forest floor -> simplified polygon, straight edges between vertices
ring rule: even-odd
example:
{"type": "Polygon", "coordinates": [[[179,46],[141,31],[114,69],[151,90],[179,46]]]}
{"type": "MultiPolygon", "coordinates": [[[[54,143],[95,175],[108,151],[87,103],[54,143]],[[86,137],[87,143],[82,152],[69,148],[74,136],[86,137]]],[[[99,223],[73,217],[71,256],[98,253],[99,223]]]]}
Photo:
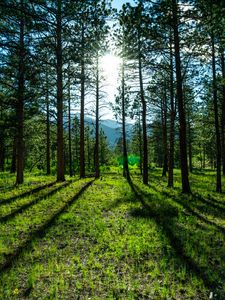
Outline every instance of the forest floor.
{"type": "Polygon", "coordinates": [[[91,178],[80,180],[78,178],[68,179],[66,183],[56,183],[54,177],[32,176],[27,177],[25,184],[19,187],[13,187],[14,177],[3,173],[0,178],[0,300],[25,299],[157,299],[225,299],[225,197],[214,192],[215,188],[215,172],[199,172],[191,175],[193,195],[187,196],[181,194],[179,172],[175,173],[175,189],[166,188],[166,179],[162,179],[160,170],[151,171],[149,186],[143,186],[139,175],[133,173],[130,185],[120,174],[105,174],[98,181],[91,178]]]}

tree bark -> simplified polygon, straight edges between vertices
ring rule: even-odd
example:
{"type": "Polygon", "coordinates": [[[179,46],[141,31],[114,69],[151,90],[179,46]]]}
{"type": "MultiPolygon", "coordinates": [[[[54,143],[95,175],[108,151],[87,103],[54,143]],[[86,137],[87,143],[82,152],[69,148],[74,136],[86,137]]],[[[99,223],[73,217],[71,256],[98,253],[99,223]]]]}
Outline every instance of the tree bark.
{"type": "Polygon", "coordinates": [[[168,153],[167,136],[167,101],[166,96],[167,98],[166,91],[166,85],[164,88],[164,95],[161,97],[163,97],[161,100],[161,108],[162,126],[163,146],[163,153],[164,151],[163,160],[163,166],[162,177],[166,177],[168,169],[168,153]]]}
{"type": "Polygon", "coordinates": [[[18,91],[16,109],[17,131],[17,149],[16,153],[17,157],[16,163],[17,161],[17,165],[16,172],[17,170],[16,179],[16,184],[22,184],[24,180],[24,102],[25,80],[25,52],[24,33],[25,25],[23,13],[24,9],[24,4],[23,0],[20,1],[20,6],[22,14],[21,13],[20,28],[19,53],[19,65],[18,74],[19,72],[18,81],[18,91]]]}
{"type": "Polygon", "coordinates": [[[177,95],[180,129],[179,127],[180,135],[180,160],[181,166],[182,188],[182,193],[191,193],[189,181],[188,169],[187,154],[187,148],[186,125],[186,121],[184,103],[183,93],[182,80],[181,70],[180,51],[180,42],[178,26],[178,15],[177,0],[172,0],[173,8],[173,20],[174,42],[175,57],[176,67],[176,81],[177,95]]]}
{"type": "Polygon", "coordinates": [[[222,155],[222,163],[223,175],[225,175],[225,68],[224,55],[224,51],[222,48],[221,57],[221,61],[222,77],[223,81],[222,90],[222,121],[221,119],[222,127],[222,132],[221,136],[222,140],[222,150],[223,148],[222,155]]]}
{"type": "Polygon", "coordinates": [[[84,122],[84,110],[85,90],[85,72],[84,53],[84,26],[82,26],[82,45],[81,64],[81,97],[80,116],[80,177],[83,178],[85,177],[85,141],[84,122]]]}
{"type": "Polygon", "coordinates": [[[96,74],[96,118],[95,123],[96,127],[95,136],[95,154],[94,152],[95,158],[95,178],[99,178],[100,176],[99,158],[99,56],[97,52],[96,74]]]}
{"type": "Polygon", "coordinates": [[[57,21],[56,33],[57,37],[56,53],[57,67],[57,181],[65,181],[64,170],[64,150],[63,127],[63,90],[62,67],[62,2],[61,0],[57,0],[57,13],[56,17],[57,21]]]}
{"type": "Polygon", "coordinates": [[[148,184],[148,143],[147,130],[146,113],[147,115],[146,108],[146,103],[145,99],[143,83],[142,66],[141,50],[141,46],[140,35],[138,38],[138,60],[139,76],[140,94],[142,106],[142,125],[143,145],[143,182],[144,184],[148,184]]]}
{"type": "Polygon", "coordinates": [[[4,172],[5,160],[5,152],[4,139],[3,132],[0,132],[0,172],[4,172]]]}
{"type": "Polygon", "coordinates": [[[50,150],[50,115],[49,92],[49,86],[48,75],[46,72],[46,115],[47,113],[46,118],[46,174],[49,175],[51,174],[51,168],[50,163],[51,165],[50,150]]]}
{"type": "MultiPolygon", "coordinates": [[[[2,127],[4,126],[0,127],[0,171],[4,172],[5,160],[5,144],[4,131],[4,127],[2,127]]],[[[1,106],[1,119],[3,119],[3,109],[1,106]]]]}
{"type": "Polygon", "coordinates": [[[71,178],[73,175],[73,169],[72,164],[73,166],[72,155],[72,149],[71,132],[71,100],[70,87],[71,89],[70,82],[70,76],[69,74],[68,83],[68,134],[69,150],[69,173],[71,178]]]}
{"type": "Polygon", "coordinates": [[[172,35],[170,38],[170,135],[169,150],[168,169],[168,187],[173,187],[173,178],[174,158],[174,139],[175,121],[175,116],[174,97],[174,90],[173,83],[174,85],[173,65],[173,54],[172,35]]]}
{"type": "Polygon", "coordinates": [[[189,170],[192,174],[193,170],[192,157],[192,141],[191,126],[190,116],[189,107],[187,111],[188,112],[187,114],[188,136],[188,148],[189,164],[189,170]]]}
{"type": "Polygon", "coordinates": [[[127,145],[126,136],[126,120],[125,101],[125,75],[124,64],[124,60],[123,58],[122,65],[122,96],[122,127],[123,145],[123,175],[128,181],[132,180],[130,179],[130,175],[128,163],[127,145]]]}
{"type": "Polygon", "coordinates": [[[16,158],[17,154],[16,156],[17,144],[17,139],[15,135],[13,141],[12,156],[11,164],[10,173],[12,174],[16,172],[16,158]]]}
{"type": "Polygon", "coordinates": [[[216,69],[215,50],[215,44],[214,35],[212,32],[211,36],[212,50],[212,63],[213,83],[213,95],[214,115],[215,128],[216,138],[216,166],[217,170],[216,183],[216,191],[220,193],[222,192],[221,173],[221,145],[220,134],[219,123],[218,104],[217,84],[216,79],[216,69]]]}
{"type": "Polygon", "coordinates": [[[142,135],[141,120],[141,116],[139,111],[138,129],[139,143],[139,148],[140,164],[140,173],[143,177],[143,171],[142,162],[143,152],[142,139],[142,135]]]}

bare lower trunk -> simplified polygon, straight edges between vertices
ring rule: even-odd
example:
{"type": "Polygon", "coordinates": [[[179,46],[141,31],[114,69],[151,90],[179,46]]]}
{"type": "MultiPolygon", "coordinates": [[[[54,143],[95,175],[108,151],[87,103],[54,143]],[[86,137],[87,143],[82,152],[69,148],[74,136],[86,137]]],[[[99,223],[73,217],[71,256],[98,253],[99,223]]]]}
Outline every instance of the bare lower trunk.
{"type": "Polygon", "coordinates": [[[174,96],[174,90],[173,83],[174,85],[173,66],[173,54],[172,35],[170,38],[170,135],[169,150],[168,169],[168,187],[173,187],[173,178],[174,158],[174,139],[175,121],[175,115],[174,96]]]}
{"type": "Polygon", "coordinates": [[[163,150],[164,154],[163,163],[163,167],[162,176],[165,177],[166,177],[168,169],[168,153],[167,136],[167,98],[166,91],[166,87],[165,85],[164,98],[160,101],[162,101],[161,106],[162,122],[162,126],[163,144],[163,150]]]}
{"type": "Polygon", "coordinates": [[[49,99],[49,92],[48,79],[48,75],[46,75],[46,88],[47,86],[46,93],[46,109],[47,113],[46,120],[46,174],[49,175],[50,175],[51,171],[50,162],[50,116],[49,99]]]}
{"type": "Polygon", "coordinates": [[[99,159],[99,59],[98,54],[97,54],[96,79],[96,118],[95,122],[96,124],[95,141],[95,154],[94,152],[95,158],[95,178],[99,178],[100,176],[99,159]]]}
{"type": "Polygon", "coordinates": [[[193,172],[192,157],[192,137],[191,128],[190,113],[188,108],[188,114],[187,118],[188,117],[187,121],[188,129],[188,148],[189,164],[189,169],[191,173],[193,172]]]}
{"type": "MultiPolygon", "coordinates": [[[[16,172],[17,170],[16,179],[16,184],[22,184],[24,180],[24,100],[25,78],[25,67],[24,65],[25,61],[25,56],[24,33],[24,29],[25,25],[24,22],[24,18],[25,17],[21,16],[20,25],[20,37],[19,60],[19,67],[18,90],[17,103],[16,108],[17,130],[17,148],[16,152],[17,156],[17,165],[16,172]]],[[[20,1],[21,10],[23,13],[24,7],[24,5],[23,0],[20,1]]]]}
{"type": "Polygon", "coordinates": [[[16,154],[17,146],[17,142],[16,135],[13,140],[12,156],[11,166],[10,171],[10,173],[15,173],[16,171],[16,154]]]}
{"type": "Polygon", "coordinates": [[[140,92],[142,107],[142,125],[143,145],[143,182],[144,184],[148,184],[148,145],[147,130],[146,113],[147,115],[146,108],[146,104],[144,92],[143,82],[142,67],[141,48],[140,42],[140,38],[139,36],[138,47],[139,55],[138,60],[139,66],[139,78],[140,92]]]}
{"type": "MultiPolygon", "coordinates": [[[[84,108],[85,88],[85,70],[84,57],[84,53],[82,53],[81,62],[81,97],[80,116],[80,177],[83,178],[85,177],[85,142],[84,123],[84,108]]],[[[82,50],[84,46],[84,28],[82,28],[82,50]]]]}
{"type": "Polygon", "coordinates": [[[140,127],[138,127],[139,143],[139,147],[140,163],[140,174],[143,175],[143,168],[142,164],[143,150],[142,139],[141,124],[141,117],[139,112],[139,121],[138,126],[140,127]]]}
{"type": "Polygon", "coordinates": [[[73,166],[72,157],[72,149],[71,132],[71,102],[70,87],[71,89],[70,84],[70,76],[69,74],[68,91],[68,134],[69,150],[69,173],[71,178],[73,175],[73,169],[72,164],[73,166]]]}
{"type": "Polygon", "coordinates": [[[220,132],[219,125],[218,106],[218,97],[217,92],[216,73],[216,69],[215,52],[214,35],[213,33],[211,37],[212,45],[212,62],[213,82],[213,95],[214,115],[215,126],[216,138],[216,165],[217,169],[216,186],[216,191],[220,193],[222,192],[221,173],[221,149],[220,132]]]}
{"type": "Polygon", "coordinates": [[[222,126],[222,132],[221,136],[222,140],[222,150],[223,148],[222,155],[222,163],[223,175],[225,175],[225,66],[224,57],[224,53],[222,50],[221,57],[221,62],[222,76],[223,80],[222,93],[222,118],[221,122],[222,126]]]}
{"type": "Polygon", "coordinates": [[[125,113],[126,115],[125,108],[125,82],[124,75],[125,77],[124,70],[124,62],[123,60],[122,67],[122,127],[123,145],[123,174],[125,178],[129,181],[130,181],[130,176],[128,162],[127,146],[126,135],[126,124],[125,113]]]}
{"type": "Polygon", "coordinates": [[[180,161],[181,165],[182,187],[182,192],[185,193],[191,193],[191,189],[190,188],[188,170],[187,153],[187,149],[186,126],[186,121],[184,103],[183,95],[182,80],[181,72],[180,49],[180,44],[178,26],[178,19],[177,15],[178,13],[176,0],[173,0],[173,20],[174,40],[175,58],[176,66],[176,70],[177,92],[177,97],[178,105],[180,132],[180,161]]]}
{"type": "Polygon", "coordinates": [[[64,170],[64,149],[63,128],[63,92],[62,71],[62,36],[61,38],[62,30],[62,2],[61,0],[57,0],[57,30],[56,28],[57,38],[56,56],[57,64],[57,181],[65,181],[64,170]]]}

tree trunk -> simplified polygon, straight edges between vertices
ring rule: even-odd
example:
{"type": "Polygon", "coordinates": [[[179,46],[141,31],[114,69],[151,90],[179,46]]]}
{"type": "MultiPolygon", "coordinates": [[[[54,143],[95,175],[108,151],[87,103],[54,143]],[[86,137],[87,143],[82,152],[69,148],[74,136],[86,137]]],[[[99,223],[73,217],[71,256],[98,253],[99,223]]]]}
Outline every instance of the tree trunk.
{"type": "Polygon", "coordinates": [[[5,160],[5,154],[4,139],[3,132],[0,132],[0,171],[3,172],[4,172],[5,160]]]}
{"type": "Polygon", "coordinates": [[[203,169],[205,169],[206,165],[206,155],[205,150],[205,146],[203,143],[203,169]]]}
{"type": "Polygon", "coordinates": [[[90,129],[89,124],[86,128],[86,137],[87,153],[87,168],[89,172],[91,169],[91,160],[90,145],[90,129]]]}
{"type": "Polygon", "coordinates": [[[127,146],[126,135],[126,119],[125,114],[126,116],[125,105],[125,75],[124,64],[124,60],[123,58],[122,67],[122,106],[122,127],[123,145],[123,175],[129,182],[130,180],[130,176],[128,162],[127,146]]]}
{"type": "Polygon", "coordinates": [[[80,143],[79,138],[79,131],[80,125],[79,120],[76,116],[74,122],[75,139],[75,155],[76,167],[76,171],[77,169],[79,173],[79,163],[80,159],[79,158],[79,147],[80,143]]]}
{"type": "Polygon", "coordinates": [[[174,41],[175,58],[176,66],[176,70],[177,92],[178,110],[179,114],[180,136],[180,161],[181,165],[182,187],[182,192],[185,193],[191,193],[191,189],[190,188],[188,170],[187,153],[187,149],[186,126],[186,121],[184,103],[183,95],[182,78],[181,72],[180,49],[180,45],[178,25],[177,8],[177,4],[176,0],[172,0],[173,6],[173,19],[174,41]]]}
{"type": "Polygon", "coordinates": [[[173,66],[173,51],[172,38],[172,34],[170,37],[170,139],[169,150],[168,169],[168,187],[173,187],[173,178],[174,158],[174,142],[175,120],[175,116],[174,97],[174,90],[173,83],[174,85],[173,66]]]}
{"type": "Polygon", "coordinates": [[[145,99],[143,83],[142,66],[141,50],[141,46],[140,35],[138,38],[138,60],[139,76],[140,94],[142,106],[142,125],[143,145],[143,182],[144,184],[148,184],[148,141],[147,134],[146,109],[146,103],[145,99]]]}
{"type": "Polygon", "coordinates": [[[17,131],[17,152],[16,150],[17,158],[17,165],[16,172],[17,170],[16,180],[16,184],[22,184],[24,180],[24,101],[25,79],[25,54],[24,33],[25,25],[23,13],[24,9],[24,4],[23,0],[20,1],[20,6],[22,14],[21,15],[20,26],[20,30],[19,53],[19,67],[18,88],[18,92],[16,109],[17,131]]]}
{"type": "MultiPolygon", "coordinates": [[[[0,127],[0,171],[4,172],[5,160],[5,149],[4,132],[4,128],[2,127],[0,127]]],[[[3,109],[1,106],[1,119],[3,119],[3,109]]]]}
{"type": "Polygon", "coordinates": [[[162,126],[163,146],[164,157],[163,160],[163,166],[162,177],[166,177],[168,169],[168,153],[167,136],[167,101],[166,96],[167,98],[166,91],[166,87],[165,85],[164,90],[165,88],[163,97],[161,100],[161,108],[162,126]]]}
{"type": "Polygon", "coordinates": [[[85,71],[84,54],[84,50],[83,52],[84,46],[84,27],[82,27],[82,45],[81,64],[81,97],[80,116],[80,177],[83,178],[85,177],[85,142],[84,123],[84,112],[85,84],[85,71]]]}
{"type": "Polygon", "coordinates": [[[138,128],[139,144],[139,148],[140,164],[140,174],[143,175],[142,159],[143,155],[142,137],[141,121],[141,117],[139,112],[138,128]]]}
{"type": "Polygon", "coordinates": [[[48,75],[46,72],[46,114],[47,112],[46,119],[46,174],[49,175],[51,174],[51,170],[50,163],[51,165],[50,158],[50,115],[49,98],[49,88],[48,75]]]}
{"type": "Polygon", "coordinates": [[[224,50],[222,50],[221,57],[221,62],[222,76],[223,80],[222,91],[222,121],[221,119],[222,127],[222,132],[221,136],[222,140],[222,150],[223,148],[222,155],[222,163],[223,175],[225,175],[225,69],[224,54],[224,50]]]}
{"type": "Polygon", "coordinates": [[[70,82],[70,76],[69,74],[68,83],[68,134],[69,150],[69,173],[71,178],[73,175],[73,169],[72,164],[73,166],[72,157],[72,149],[71,132],[71,100],[70,87],[71,89],[70,82]]]}
{"type": "Polygon", "coordinates": [[[57,63],[57,181],[65,181],[64,170],[64,150],[63,127],[63,95],[62,62],[62,35],[61,37],[62,31],[62,2],[61,0],[57,0],[57,17],[56,15],[57,22],[57,26],[56,30],[57,38],[56,57],[57,63]]]}
{"type": "Polygon", "coordinates": [[[99,57],[97,52],[97,56],[96,73],[96,117],[95,124],[96,122],[95,140],[95,154],[94,152],[95,158],[95,178],[99,178],[100,176],[99,159],[99,57]]]}
{"type": "Polygon", "coordinates": [[[15,135],[13,141],[12,157],[11,164],[10,173],[12,174],[16,172],[16,158],[17,154],[16,156],[17,144],[17,140],[15,135]]]}
{"type": "Polygon", "coordinates": [[[188,133],[188,148],[189,164],[189,170],[192,174],[193,170],[192,157],[192,142],[191,127],[190,114],[189,107],[187,111],[188,112],[187,117],[188,133]]]}
{"type": "Polygon", "coordinates": [[[213,32],[211,36],[212,48],[212,63],[213,83],[213,95],[214,115],[215,126],[216,140],[216,166],[217,170],[216,185],[216,191],[220,193],[222,192],[221,173],[221,148],[220,133],[219,124],[218,105],[217,85],[216,80],[216,70],[215,51],[215,45],[214,36],[213,32]]]}

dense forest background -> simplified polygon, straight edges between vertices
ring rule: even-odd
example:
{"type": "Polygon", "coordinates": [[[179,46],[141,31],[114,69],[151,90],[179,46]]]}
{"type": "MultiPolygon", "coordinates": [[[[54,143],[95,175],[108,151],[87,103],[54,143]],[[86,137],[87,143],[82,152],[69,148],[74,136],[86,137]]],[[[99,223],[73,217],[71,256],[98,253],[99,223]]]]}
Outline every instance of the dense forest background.
{"type": "Polygon", "coordinates": [[[22,184],[24,179],[24,171],[42,170],[48,174],[57,174],[57,181],[65,181],[65,173],[70,175],[79,174],[81,178],[93,173],[97,179],[100,175],[100,167],[116,165],[122,161],[124,176],[129,179],[129,163],[138,165],[145,184],[149,182],[148,174],[152,167],[162,167],[164,176],[168,175],[168,186],[173,187],[173,168],[181,168],[183,192],[190,193],[189,173],[196,169],[210,168],[218,172],[215,179],[217,192],[222,192],[221,176],[225,174],[225,71],[224,60],[225,38],[224,1],[199,0],[185,1],[168,0],[152,1],[136,1],[136,5],[125,4],[119,12],[113,9],[110,1],[100,0],[86,1],[2,0],[0,4],[0,116],[0,171],[16,173],[16,184],[22,184]],[[121,126],[121,136],[114,145],[110,144],[101,126],[102,107],[111,105],[103,93],[104,79],[99,61],[108,51],[121,58],[119,87],[115,102],[111,106],[121,126]],[[128,117],[132,119],[132,125],[126,125],[128,117]]]}

